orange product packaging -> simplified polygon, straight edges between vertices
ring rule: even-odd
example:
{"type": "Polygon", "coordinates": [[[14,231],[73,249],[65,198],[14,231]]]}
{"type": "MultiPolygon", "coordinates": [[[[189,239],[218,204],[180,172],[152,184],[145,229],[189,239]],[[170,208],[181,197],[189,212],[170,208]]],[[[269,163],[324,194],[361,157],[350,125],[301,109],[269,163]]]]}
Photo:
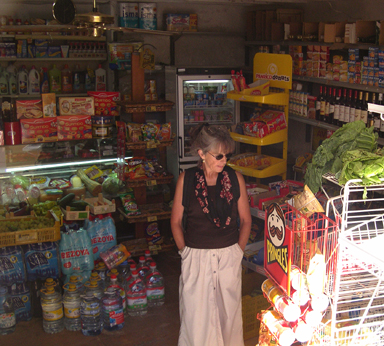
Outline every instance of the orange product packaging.
{"type": "Polygon", "coordinates": [[[42,118],[43,116],[42,107],[42,103],[40,99],[35,99],[37,100],[17,100],[16,103],[16,108],[17,118],[20,119],[35,119],[42,118]]]}
{"type": "Polygon", "coordinates": [[[57,137],[59,141],[62,141],[78,139],[92,139],[92,123],[91,116],[87,115],[77,115],[75,116],[61,116],[57,117],[57,137]]]}
{"type": "Polygon", "coordinates": [[[56,117],[56,94],[54,93],[49,93],[45,94],[41,94],[42,99],[42,103],[43,117],[56,117]]]}
{"type": "Polygon", "coordinates": [[[57,141],[57,125],[56,118],[42,118],[38,119],[20,119],[21,133],[22,144],[30,143],[51,142],[57,141]]]}
{"type": "Polygon", "coordinates": [[[120,100],[120,92],[94,92],[88,91],[87,95],[94,98],[95,115],[112,116],[119,116],[119,108],[116,102],[120,100]]]}

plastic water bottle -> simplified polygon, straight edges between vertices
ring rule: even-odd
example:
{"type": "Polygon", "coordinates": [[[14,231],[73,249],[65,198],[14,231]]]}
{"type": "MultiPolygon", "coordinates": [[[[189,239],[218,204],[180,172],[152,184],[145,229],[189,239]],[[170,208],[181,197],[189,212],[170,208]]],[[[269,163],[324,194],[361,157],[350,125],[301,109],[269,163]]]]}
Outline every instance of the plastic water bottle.
{"type": "Polygon", "coordinates": [[[63,286],[65,290],[63,298],[64,312],[64,324],[66,329],[70,331],[76,331],[81,330],[80,307],[81,300],[80,293],[75,284],[68,284],[63,286]]]}
{"type": "Polygon", "coordinates": [[[51,278],[47,278],[44,283],[45,288],[49,288],[50,287],[54,288],[54,290],[61,294],[61,290],[60,285],[58,279],[54,280],[56,279],[51,278]]]}
{"type": "Polygon", "coordinates": [[[130,267],[127,260],[126,260],[119,265],[117,269],[118,269],[118,274],[119,272],[118,278],[122,284],[123,283],[127,280],[126,279],[130,276],[130,267]]]}
{"type": "Polygon", "coordinates": [[[81,327],[83,335],[90,336],[95,336],[100,334],[102,330],[101,317],[101,304],[100,299],[94,296],[91,292],[87,292],[82,298],[81,303],[81,327]]]}
{"type": "Polygon", "coordinates": [[[103,282],[102,286],[105,287],[105,282],[107,278],[107,273],[108,269],[105,264],[104,262],[99,262],[99,263],[95,265],[94,272],[98,273],[100,277],[103,282]]]}
{"type": "Polygon", "coordinates": [[[151,256],[150,250],[145,250],[145,261],[148,266],[149,266],[151,262],[154,262],[153,258],[151,256]]]}
{"type": "Polygon", "coordinates": [[[151,262],[150,266],[150,270],[147,274],[145,278],[145,283],[147,292],[148,306],[151,307],[156,306],[160,306],[164,304],[165,296],[164,283],[164,279],[161,273],[157,270],[155,262],[151,262]]]}
{"type": "Polygon", "coordinates": [[[80,294],[84,292],[85,288],[82,282],[82,280],[81,276],[75,275],[71,275],[69,279],[69,280],[68,284],[71,285],[71,284],[75,285],[78,290],[79,290],[80,294]]]}
{"type": "Polygon", "coordinates": [[[140,278],[137,271],[133,270],[131,273],[132,277],[129,281],[127,281],[125,287],[127,299],[127,312],[129,316],[134,316],[143,315],[147,313],[147,306],[148,308],[146,289],[144,281],[140,278]]]}
{"type": "Polygon", "coordinates": [[[55,291],[54,287],[49,287],[41,290],[41,303],[43,315],[43,328],[45,332],[51,334],[60,332],[64,330],[64,321],[63,314],[62,297],[59,292],[55,291]]]}
{"type": "Polygon", "coordinates": [[[99,286],[104,289],[104,282],[101,278],[99,274],[96,272],[92,272],[90,277],[89,281],[96,281],[98,285],[99,286]]]}
{"type": "Polygon", "coordinates": [[[106,291],[102,300],[103,318],[103,326],[106,330],[111,331],[122,329],[124,325],[124,316],[122,299],[119,292],[118,288],[109,287],[106,291]]]}
{"type": "Polygon", "coordinates": [[[8,293],[8,288],[5,286],[0,286],[0,335],[4,335],[9,334],[15,331],[16,325],[16,317],[11,296],[8,293]]]}
{"type": "Polygon", "coordinates": [[[144,256],[140,256],[139,259],[139,263],[137,267],[137,268],[139,275],[142,279],[144,279],[147,273],[150,269],[148,265],[147,266],[145,258],[144,256]]]}
{"type": "Polygon", "coordinates": [[[119,293],[122,299],[123,309],[125,314],[127,308],[126,305],[126,296],[125,291],[122,284],[118,279],[116,274],[112,274],[110,278],[110,282],[107,288],[111,287],[118,290],[119,293]]]}
{"type": "Polygon", "coordinates": [[[86,287],[85,294],[86,294],[89,292],[94,296],[101,300],[104,294],[104,288],[98,285],[98,282],[93,280],[92,280],[85,282],[85,289],[86,287]]]}

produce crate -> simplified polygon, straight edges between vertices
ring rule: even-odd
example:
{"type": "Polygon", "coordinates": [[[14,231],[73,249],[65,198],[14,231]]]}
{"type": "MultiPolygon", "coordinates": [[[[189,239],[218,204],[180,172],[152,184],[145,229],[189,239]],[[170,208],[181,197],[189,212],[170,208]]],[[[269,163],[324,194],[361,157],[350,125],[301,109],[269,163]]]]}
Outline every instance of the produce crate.
{"type": "Polygon", "coordinates": [[[89,218],[89,206],[86,206],[86,210],[84,211],[71,211],[69,206],[68,206],[64,209],[65,208],[61,208],[65,220],[84,220],[89,218]]]}
{"type": "Polygon", "coordinates": [[[97,196],[99,197],[91,198],[85,198],[84,201],[89,204],[89,208],[92,214],[97,215],[102,214],[111,213],[116,211],[116,207],[115,200],[110,201],[107,199],[103,198],[103,196],[101,193],[97,196]]]}
{"type": "MultiPolygon", "coordinates": [[[[55,219],[55,223],[53,227],[47,228],[26,230],[22,231],[8,232],[4,232],[0,233],[0,247],[20,245],[60,240],[61,237],[60,232],[60,222],[55,219]]],[[[37,218],[33,215],[29,216],[13,217],[8,217],[4,219],[0,220],[0,222],[14,221],[29,220],[37,218]]],[[[54,218],[50,213],[47,217],[51,217],[54,218]]]]}

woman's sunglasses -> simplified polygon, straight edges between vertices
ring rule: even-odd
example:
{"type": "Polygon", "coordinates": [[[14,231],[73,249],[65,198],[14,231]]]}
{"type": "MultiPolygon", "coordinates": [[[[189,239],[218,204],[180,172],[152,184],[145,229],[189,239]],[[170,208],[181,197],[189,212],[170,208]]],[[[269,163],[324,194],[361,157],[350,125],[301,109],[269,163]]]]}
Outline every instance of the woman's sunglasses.
{"type": "Polygon", "coordinates": [[[230,160],[231,156],[232,158],[232,153],[224,154],[213,155],[212,153],[208,152],[211,156],[212,156],[217,160],[219,161],[223,159],[224,155],[225,156],[227,161],[230,160]]]}

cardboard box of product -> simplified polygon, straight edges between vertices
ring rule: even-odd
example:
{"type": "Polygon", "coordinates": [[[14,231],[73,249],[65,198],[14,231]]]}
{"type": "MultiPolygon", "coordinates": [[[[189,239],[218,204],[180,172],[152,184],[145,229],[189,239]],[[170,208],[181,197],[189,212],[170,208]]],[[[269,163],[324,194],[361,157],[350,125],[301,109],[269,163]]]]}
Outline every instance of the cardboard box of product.
{"type": "Polygon", "coordinates": [[[94,115],[111,116],[119,116],[119,108],[116,103],[116,101],[120,101],[120,92],[87,92],[88,96],[93,97],[94,101],[94,115]]]}
{"type": "Polygon", "coordinates": [[[94,97],[59,97],[59,113],[61,116],[78,115],[83,115],[94,116],[94,97]]]}
{"type": "Polygon", "coordinates": [[[165,18],[166,26],[166,30],[169,31],[197,31],[197,14],[166,14],[166,20],[165,18]]]}
{"type": "Polygon", "coordinates": [[[57,136],[59,141],[63,141],[77,139],[88,139],[92,138],[92,123],[90,115],[77,115],[73,116],[57,116],[57,136]]]}
{"type": "Polygon", "coordinates": [[[57,127],[56,118],[42,118],[38,119],[21,119],[20,121],[22,142],[24,144],[28,143],[51,142],[57,141],[57,127]]]}
{"type": "Polygon", "coordinates": [[[16,110],[17,118],[20,119],[33,119],[42,118],[43,116],[42,107],[42,103],[40,99],[36,100],[17,100],[16,103],[16,110]]]}

